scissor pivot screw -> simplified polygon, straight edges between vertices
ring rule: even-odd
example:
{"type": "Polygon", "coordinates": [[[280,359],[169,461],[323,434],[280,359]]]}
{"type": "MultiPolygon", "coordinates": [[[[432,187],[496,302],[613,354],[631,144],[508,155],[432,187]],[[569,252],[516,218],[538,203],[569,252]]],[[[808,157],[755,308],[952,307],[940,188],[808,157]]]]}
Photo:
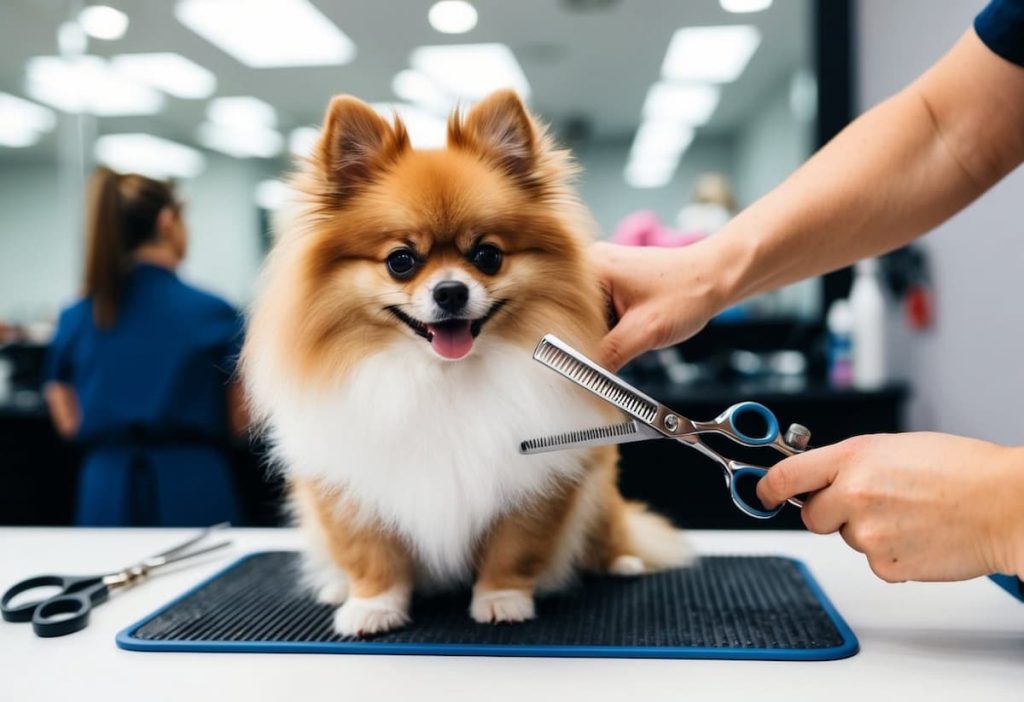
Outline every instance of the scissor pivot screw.
{"type": "Polygon", "coordinates": [[[672,414],[667,414],[664,419],[664,425],[669,431],[674,432],[679,428],[679,421],[678,417],[672,414]]]}
{"type": "Polygon", "coordinates": [[[810,441],[811,433],[809,429],[802,425],[794,423],[790,425],[784,437],[785,443],[793,449],[802,450],[806,449],[810,441]]]}

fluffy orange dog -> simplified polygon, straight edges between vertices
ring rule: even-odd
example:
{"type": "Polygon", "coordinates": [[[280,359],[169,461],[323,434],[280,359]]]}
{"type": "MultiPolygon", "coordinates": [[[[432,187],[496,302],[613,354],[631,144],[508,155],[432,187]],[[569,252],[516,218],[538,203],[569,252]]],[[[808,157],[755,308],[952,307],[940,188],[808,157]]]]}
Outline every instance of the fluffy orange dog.
{"type": "Polygon", "coordinates": [[[555,149],[512,91],[492,94],[463,117],[451,117],[446,150],[414,151],[401,121],[387,122],[361,101],[345,96],[332,100],[317,150],[292,183],[301,196],[295,221],[283,232],[268,262],[244,352],[244,370],[252,405],[269,432],[277,460],[290,478],[293,510],[308,537],[307,572],[320,600],[339,605],[334,624],[340,634],[371,634],[407,623],[412,589],[474,584],[470,613],[479,622],[520,621],[534,617],[534,592],[564,587],[580,569],[628,575],[686,564],[692,556],[683,535],[663,519],[623,500],[616,487],[616,452],[612,447],[523,457],[516,449],[522,439],[616,421],[614,410],[532,361],[531,352],[542,335],[553,331],[584,352],[593,352],[604,328],[601,294],[585,259],[589,218],[568,183],[573,170],[567,153],[555,149]]]}

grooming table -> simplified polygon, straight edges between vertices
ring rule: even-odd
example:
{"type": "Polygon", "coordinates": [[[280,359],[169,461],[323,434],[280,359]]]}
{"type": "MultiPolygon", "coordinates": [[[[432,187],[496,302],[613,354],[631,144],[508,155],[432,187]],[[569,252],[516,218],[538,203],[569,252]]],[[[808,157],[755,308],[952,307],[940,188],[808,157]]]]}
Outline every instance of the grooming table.
{"type": "Polygon", "coordinates": [[[607,577],[584,579],[578,586],[560,595],[537,598],[537,619],[519,624],[481,625],[468,616],[469,592],[414,600],[411,625],[397,631],[365,638],[341,637],[332,631],[333,606],[319,604],[298,588],[298,554],[287,550],[252,553],[117,635],[120,648],[142,651],[355,653],[392,654],[794,660],[829,660],[851,656],[858,651],[858,641],[801,562],[784,558],[760,556],[704,557],[697,567],[631,578],[607,577]]]}

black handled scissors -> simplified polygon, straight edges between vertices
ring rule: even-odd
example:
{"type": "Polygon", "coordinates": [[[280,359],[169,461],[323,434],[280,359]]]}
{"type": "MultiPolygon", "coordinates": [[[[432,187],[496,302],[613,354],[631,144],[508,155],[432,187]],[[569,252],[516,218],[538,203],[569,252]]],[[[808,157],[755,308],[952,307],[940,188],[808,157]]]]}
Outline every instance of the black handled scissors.
{"type": "Polygon", "coordinates": [[[34,632],[41,637],[57,637],[78,631],[88,626],[91,609],[107,600],[112,591],[131,588],[146,580],[152,572],[167,565],[206,554],[229,545],[227,540],[196,549],[192,549],[214,531],[229,527],[227,522],[205,528],[196,536],[169,549],[112,573],[92,576],[75,576],[50,574],[37,576],[20,581],[7,590],[0,599],[0,612],[4,620],[11,622],[32,622],[34,632]],[[60,592],[52,596],[33,600],[21,604],[11,605],[16,598],[24,598],[31,590],[58,587],[60,592]]]}
{"type": "MultiPolygon", "coordinates": [[[[631,419],[623,423],[527,440],[521,443],[519,452],[526,454],[666,438],[674,439],[700,452],[720,465],[734,504],[747,515],[759,519],[768,519],[778,514],[782,504],[770,511],[749,503],[736,488],[742,479],[758,480],[768,472],[766,468],[748,465],[721,455],[701,440],[701,434],[717,433],[739,444],[754,447],[769,447],[789,457],[806,449],[811,433],[801,425],[791,425],[785,435],[781,434],[778,419],[767,407],[755,402],[742,402],[731,406],[712,421],[702,422],[691,420],[644,394],[553,335],[549,334],[542,338],[534,352],[534,359],[625,412],[631,419]],[[755,434],[746,433],[738,428],[744,416],[758,418],[765,428],[763,432],[755,434]]],[[[799,498],[791,498],[787,501],[798,508],[804,505],[799,498]]]]}

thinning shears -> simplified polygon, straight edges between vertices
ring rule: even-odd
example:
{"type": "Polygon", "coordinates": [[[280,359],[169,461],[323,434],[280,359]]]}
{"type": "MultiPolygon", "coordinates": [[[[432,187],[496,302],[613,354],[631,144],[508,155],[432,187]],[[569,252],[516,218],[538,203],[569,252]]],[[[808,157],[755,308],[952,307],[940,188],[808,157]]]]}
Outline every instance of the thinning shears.
{"type": "MultiPolygon", "coordinates": [[[[789,457],[806,450],[811,433],[803,425],[792,424],[785,435],[781,434],[778,420],[771,410],[756,402],[742,402],[732,405],[713,420],[706,422],[693,421],[663,405],[597,364],[553,335],[549,334],[541,339],[533,354],[535,360],[620,409],[632,419],[626,422],[528,440],[521,443],[519,452],[526,454],[667,438],[676,440],[700,452],[720,465],[733,501],[740,510],[753,518],[768,519],[778,514],[784,505],[766,511],[763,506],[750,504],[737,489],[740,482],[747,479],[754,483],[767,473],[767,469],[726,458],[702,441],[701,434],[720,434],[741,445],[753,447],[769,447],[789,457]],[[755,434],[745,433],[737,426],[744,423],[744,417],[757,420],[765,429],[755,434]]],[[[804,504],[799,498],[790,498],[789,503],[801,508],[804,504]]]]}
{"type": "Polygon", "coordinates": [[[199,546],[211,533],[229,527],[227,522],[205,528],[196,536],[167,550],[149,557],[113,573],[89,576],[58,575],[54,574],[40,575],[20,581],[7,590],[0,599],[0,612],[4,620],[11,622],[32,622],[34,632],[41,637],[56,637],[76,632],[88,626],[91,609],[107,600],[112,591],[131,588],[143,582],[155,571],[168,565],[209,553],[227,546],[232,542],[226,540],[204,546],[199,546]],[[58,587],[58,592],[50,597],[32,599],[31,591],[48,589],[58,587]],[[32,600],[21,604],[14,604],[15,598],[32,600]]]}

